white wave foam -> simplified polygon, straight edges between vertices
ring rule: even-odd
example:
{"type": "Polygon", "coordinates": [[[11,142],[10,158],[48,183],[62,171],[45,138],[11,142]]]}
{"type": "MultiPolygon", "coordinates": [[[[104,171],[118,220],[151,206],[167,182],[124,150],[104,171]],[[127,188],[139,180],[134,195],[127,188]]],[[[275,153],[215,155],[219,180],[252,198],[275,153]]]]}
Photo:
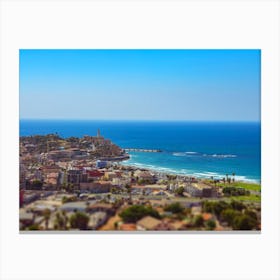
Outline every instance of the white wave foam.
{"type": "Polygon", "coordinates": [[[173,153],[174,156],[185,156],[187,155],[183,152],[176,152],[178,153],[173,153]]]}
{"type": "MultiPolygon", "coordinates": [[[[210,172],[204,171],[206,172],[194,172],[193,175],[199,178],[208,178],[212,176],[216,179],[222,179],[226,177],[224,174],[214,173],[215,172],[210,172]]],[[[245,176],[239,175],[241,176],[235,176],[235,181],[241,181],[253,183],[260,183],[259,180],[254,179],[250,179],[245,176]]]]}
{"type": "Polygon", "coordinates": [[[260,180],[252,179],[250,179],[245,176],[235,176],[235,181],[243,181],[253,183],[260,183],[260,180]]]}
{"type": "Polygon", "coordinates": [[[237,155],[231,154],[203,154],[204,157],[208,157],[221,158],[233,158],[237,157],[237,155]]]}
{"type": "Polygon", "coordinates": [[[209,174],[202,172],[196,172],[192,174],[195,176],[198,177],[209,177],[209,174]]]}
{"type": "Polygon", "coordinates": [[[132,159],[140,157],[139,156],[135,154],[129,154],[131,160],[132,159]]]}
{"type": "Polygon", "coordinates": [[[173,155],[176,156],[190,156],[199,155],[199,153],[197,152],[188,151],[186,152],[174,152],[173,155]]]}
{"type": "Polygon", "coordinates": [[[214,172],[205,172],[205,174],[213,176],[218,175],[220,175],[218,173],[214,172]]]}
{"type": "MultiPolygon", "coordinates": [[[[133,162],[122,162],[121,164],[125,165],[126,166],[132,166],[141,168],[148,169],[154,172],[161,172],[167,174],[172,174],[188,176],[194,176],[198,178],[209,178],[213,176],[216,179],[221,179],[226,177],[226,175],[215,172],[208,171],[196,172],[193,170],[179,169],[175,169],[164,167],[154,166],[156,165],[145,164],[133,162]]],[[[247,178],[246,176],[238,175],[235,176],[235,181],[241,181],[255,183],[260,183],[260,180],[247,178]]]]}
{"type": "MultiPolygon", "coordinates": [[[[220,158],[233,158],[237,157],[237,155],[231,154],[207,154],[206,153],[202,154],[203,157],[207,157],[220,158]]],[[[197,152],[175,152],[171,155],[176,156],[182,157],[187,156],[201,156],[201,154],[197,152]]]]}
{"type": "Polygon", "coordinates": [[[224,154],[220,155],[212,155],[219,158],[233,158],[238,157],[236,155],[228,154],[222,155],[224,154]]]}

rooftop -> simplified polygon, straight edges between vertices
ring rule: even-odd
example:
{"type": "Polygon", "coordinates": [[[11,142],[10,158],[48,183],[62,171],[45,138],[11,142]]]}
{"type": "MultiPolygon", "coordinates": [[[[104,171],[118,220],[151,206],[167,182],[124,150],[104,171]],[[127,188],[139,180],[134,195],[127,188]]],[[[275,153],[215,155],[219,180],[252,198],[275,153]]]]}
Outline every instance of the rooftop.
{"type": "Polygon", "coordinates": [[[162,222],[158,219],[154,218],[150,216],[147,216],[143,218],[137,222],[137,225],[142,227],[148,230],[152,230],[153,229],[161,223],[162,222]]]}
{"type": "Polygon", "coordinates": [[[128,231],[132,231],[136,230],[136,225],[134,224],[123,224],[120,226],[120,230],[128,231]]]}

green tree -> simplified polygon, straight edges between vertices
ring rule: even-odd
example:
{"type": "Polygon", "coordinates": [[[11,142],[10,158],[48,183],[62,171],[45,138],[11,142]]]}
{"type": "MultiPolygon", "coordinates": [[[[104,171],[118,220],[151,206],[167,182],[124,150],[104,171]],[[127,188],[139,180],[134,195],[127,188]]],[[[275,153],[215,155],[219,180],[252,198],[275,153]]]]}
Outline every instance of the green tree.
{"type": "Polygon", "coordinates": [[[202,208],[203,212],[214,213],[214,206],[213,202],[209,201],[205,200],[207,201],[203,201],[202,204],[202,208]]]}
{"type": "Polygon", "coordinates": [[[224,201],[217,201],[219,202],[215,202],[214,207],[214,214],[218,217],[219,217],[221,212],[225,209],[229,208],[230,207],[229,204],[224,201]]]}
{"type": "Polygon", "coordinates": [[[150,206],[138,205],[133,205],[124,210],[120,213],[120,217],[124,220],[123,221],[130,223],[134,223],[146,216],[151,216],[156,218],[160,218],[160,216],[158,212],[150,206]]]}
{"type": "Polygon", "coordinates": [[[206,222],[206,226],[208,230],[214,230],[216,227],[216,222],[213,220],[209,220],[206,222]]]}
{"type": "Polygon", "coordinates": [[[77,228],[81,230],[86,230],[88,225],[89,219],[88,215],[84,214],[86,213],[80,212],[78,211],[70,217],[70,222],[71,228],[77,228]]]}
{"type": "Polygon", "coordinates": [[[251,230],[256,228],[257,226],[257,220],[256,220],[250,216],[245,214],[241,214],[241,215],[235,217],[235,220],[234,218],[232,226],[234,230],[251,230]]]}
{"type": "Polygon", "coordinates": [[[223,189],[223,193],[227,196],[237,196],[246,195],[250,195],[250,192],[244,189],[245,188],[230,186],[232,187],[227,186],[229,187],[224,187],[223,189]]]}
{"type": "Polygon", "coordinates": [[[244,204],[240,201],[236,200],[232,200],[230,203],[231,207],[236,210],[240,211],[244,209],[246,209],[246,205],[244,204]]]}
{"type": "Polygon", "coordinates": [[[202,208],[204,212],[208,212],[214,214],[218,217],[219,217],[221,213],[224,209],[231,208],[231,206],[227,203],[224,201],[217,201],[219,202],[211,201],[204,201],[202,204],[202,208]]]}
{"type": "Polygon", "coordinates": [[[226,222],[231,226],[235,217],[241,214],[241,212],[235,210],[230,208],[226,209],[225,209],[222,211],[220,216],[221,220],[226,222]]]}
{"type": "Polygon", "coordinates": [[[68,218],[65,211],[60,212],[62,213],[58,212],[57,211],[56,215],[54,223],[54,228],[57,230],[67,230],[68,218]]]}
{"type": "Polygon", "coordinates": [[[244,213],[244,214],[248,216],[253,220],[257,221],[258,219],[257,220],[257,215],[255,211],[246,209],[244,213]]]}
{"type": "Polygon", "coordinates": [[[196,227],[202,227],[204,225],[204,221],[202,215],[199,215],[195,216],[193,225],[196,227]]]}
{"type": "Polygon", "coordinates": [[[129,200],[131,201],[132,200],[131,195],[131,187],[128,183],[125,187],[127,192],[129,196],[129,200]]]}
{"type": "Polygon", "coordinates": [[[51,213],[50,209],[46,208],[45,210],[44,208],[43,215],[45,222],[45,229],[48,230],[49,221],[51,213]]]}
{"type": "Polygon", "coordinates": [[[175,192],[176,194],[180,196],[185,196],[183,195],[184,191],[184,187],[180,187],[176,189],[175,192]]]}
{"type": "Polygon", "coordinates": [[[185,210],[184,209],[181,205],[180,203],[176,202],[174,203],[172,203],[168,205],[164,208],[165,211],[169,211],[173,213],[181,213],[185,210]]]}
{"type": "Polygon", "coordinates": [[[232,182],[235,182],[235,173],[234,172],[232,173],[233,179],[232,177],[232,182]]]}

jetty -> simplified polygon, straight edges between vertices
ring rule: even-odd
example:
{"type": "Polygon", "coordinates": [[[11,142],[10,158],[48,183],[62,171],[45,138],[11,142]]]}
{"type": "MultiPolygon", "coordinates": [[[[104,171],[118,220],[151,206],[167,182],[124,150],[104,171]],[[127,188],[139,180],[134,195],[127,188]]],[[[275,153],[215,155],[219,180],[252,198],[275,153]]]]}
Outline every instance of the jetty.
{"type": "Polygon", "coordinates": [[[135,148],[125,148],[124,150],[127,152],[143,152],[154,153],[158,153],[163,151],[159,149],[151,149],[135,148]]]}

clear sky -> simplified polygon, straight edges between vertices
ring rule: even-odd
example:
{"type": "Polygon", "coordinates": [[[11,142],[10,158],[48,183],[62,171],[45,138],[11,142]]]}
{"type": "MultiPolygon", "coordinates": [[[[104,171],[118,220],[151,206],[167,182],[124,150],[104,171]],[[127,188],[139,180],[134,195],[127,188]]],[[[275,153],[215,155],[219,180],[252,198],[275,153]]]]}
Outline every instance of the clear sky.
{"type": "Polygon", "coordinates": [[[261,55],[260,50],[20,50],[20,119],[87,119],[110,120],[169,120],[244,121],[260,121],[260,63],[261,55]]]}

